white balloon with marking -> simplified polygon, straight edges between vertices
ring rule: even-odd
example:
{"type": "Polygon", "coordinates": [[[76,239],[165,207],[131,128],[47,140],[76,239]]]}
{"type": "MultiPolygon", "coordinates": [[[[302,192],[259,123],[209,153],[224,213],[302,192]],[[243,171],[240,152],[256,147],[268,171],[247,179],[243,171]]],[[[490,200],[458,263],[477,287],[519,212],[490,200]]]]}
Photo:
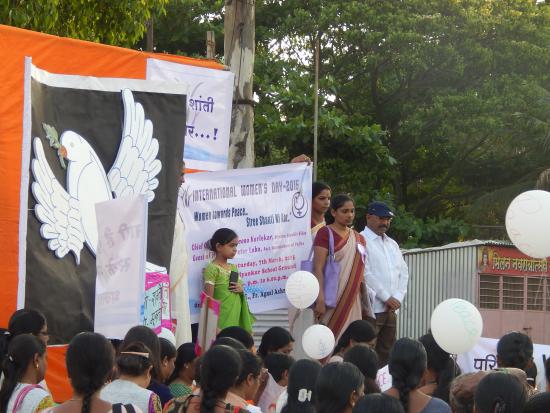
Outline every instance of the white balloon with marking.
{"type": "Polygon", "coordinates": [[[297,271],[290,275],[287,280],[285,289],[286,291],[286,295],[290,303],[295,307],[299,309],[303,309],[307,308],[314,303],[318,296],[319,292],[319,284],[317,278],[312,273],[305,271],[297,271]]]}
{"type": "Polygon", "coordinates": [[[333,332],[327,327],[323,325],[317,324],[308,328],[304,333],[302,337],[302,345],[305,352],[310,358],[318,360],[322,359],[330,355],[334,349],[335,343],[335,338],[333,332]]]}
{"type": "Polygon", "coordinates": [[[550,257],[550,192],[539,190],[531,190],[518,195],[509,205],[506,215],[506,228],[509,238],[520,251],[529,256],[535,258],[545,258],[550,257]]]}
{"type": "Polygon", "coordinates": [[[176,343],[176,339],[174,333],[170,330],[164,327],[162,327],[160,332],[158,333],[158,337],[160,338],[164,338],[171,342],[175,347],[177,347],[176,343]]]}
{"type": "Polygon", "coordinates": [[[452,298],[441,302],[434,310],[431,317],[431,330],[434,338],[439,346],[448,353],[455,354],[461,354],[470,351],[478,342],[483,330],[483,321],[481,315],[476,307],[468,301],[456,298],[452,298]]]}

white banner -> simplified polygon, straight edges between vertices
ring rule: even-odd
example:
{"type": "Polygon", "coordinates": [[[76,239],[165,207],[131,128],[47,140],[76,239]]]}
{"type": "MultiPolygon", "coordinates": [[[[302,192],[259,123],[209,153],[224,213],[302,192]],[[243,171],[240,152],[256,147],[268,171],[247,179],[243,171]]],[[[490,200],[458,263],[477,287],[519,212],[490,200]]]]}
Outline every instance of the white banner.
{"type": "MultiPolygon", "coordinates": [[[[459,355],[457,361],[463,373],[491,370],[497,368],[497,347],[498,339],[486,338],[482,337],[474,348],[470,352],[459,355]]],[[[546,387],[545,369],[544,366],[546,360],[550,355],[550,345],[534,344],[534,349],[533,356],[537,369],[537,379],[536,377],[537,388],[543,391],[546,387]]]]}
{"type": "Polygon", "coordinates": [[[215,171],[227,169],[234,77],[232,72],[187,65],[155,59],[148,59],[146,79],[151,80],[184,83],[189,85],[187,100],[187,128],[185,135],[184,159],[186,164],[186,168],[210,171],[215,171]]]}
{"type": "Polygon", "coordinates": [[[141,324],[145,283],[144,279],[146,247],[148,203],[145,194],[134,197],[125,197],[95,204],[98,226],[98,247],[96,259],[97,276],[96,281],[94,331],[102,334],[109,338],[122,338],[131,327],[141,324]]]}
{"type": "MultiPolygon", "coordinates": [[[[498,339],[486,338],[482,337],[474,348],[470,352],[458,355],[457,362],[463,374],[464,373],[492,370],[497,368],[497,347],[498,339]]],[[[537,376],[536,380],[537,388],[542,391],[546,388],[545,363],[550,355],[550,345],[534,344],[534,349],[533,356],[537,369],[537,376]]],[[[383,392],[391,387],[392,383],[392,379],[387,365],[379,370],[377,376],[376,381],[383,392]]]]}
{"type": "Polygon", "coordinates": [[[299,269],[301,261],[306,258],[311,248],[310,221],[311,207],[311,167],[302,163],[215,172],[188,174],[180,192],[179,212],[185,221],[189,260],[189,294],[192,323],[198,320],[201,291],[203,287],[203,269],[214,256],[206,249],[205,244],[217,229],[224,227],[232,229],[239,235],[238,253],[232,261],[238,266],[252,312],[256,313],[288,307],[284,286],[289,275],[299,269]]]}

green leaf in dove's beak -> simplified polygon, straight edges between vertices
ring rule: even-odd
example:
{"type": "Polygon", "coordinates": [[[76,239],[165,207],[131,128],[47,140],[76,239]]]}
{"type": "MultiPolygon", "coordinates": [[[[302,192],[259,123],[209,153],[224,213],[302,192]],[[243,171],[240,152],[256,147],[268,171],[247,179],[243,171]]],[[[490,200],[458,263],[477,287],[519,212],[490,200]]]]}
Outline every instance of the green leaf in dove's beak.
{"type": "MultiPolygon", "coordinates": [[[[50,146],[57,150],[61,148],[62,144],[61,146],[59,139],[59,134],[54,127],[45,123],[42,123],[43,128],[49,141],[50,146]]],[[[64,161],[63,157],[59,152],[58,157],[62,168],[66,170],[66,165],[64,161]]]]}
{"type": "Polygon", "coordinates": [[[60,149],[61,145],[59,141],[59,136],[55,128],[55,127],[49,125],[45,123],[42,123],[43,128],[49,141],[50,147],[52,147],[56,149],[60,149]]]}

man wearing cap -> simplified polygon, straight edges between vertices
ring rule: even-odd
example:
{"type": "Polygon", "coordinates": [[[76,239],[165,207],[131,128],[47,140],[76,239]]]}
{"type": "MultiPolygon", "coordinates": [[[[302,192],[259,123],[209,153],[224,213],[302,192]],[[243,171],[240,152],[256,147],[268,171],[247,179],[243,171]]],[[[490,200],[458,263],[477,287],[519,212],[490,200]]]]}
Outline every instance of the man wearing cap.
{"type": "Polygon", "coordinates": [[[376,318],[373,322],[377,336],[376,349],[381,367],[387,364],[390,351],[396,339],[396,313],[400,308],[406,293],[409,275],[407,265],[404,260],[398,244],[386,234],[394,214],[386,204],[376,201],[369,204],[366,217],[367,225],[361,234],[366,238],[366,252],[365,273],[366,283],[376,294],[373,308],[376,318]]]}

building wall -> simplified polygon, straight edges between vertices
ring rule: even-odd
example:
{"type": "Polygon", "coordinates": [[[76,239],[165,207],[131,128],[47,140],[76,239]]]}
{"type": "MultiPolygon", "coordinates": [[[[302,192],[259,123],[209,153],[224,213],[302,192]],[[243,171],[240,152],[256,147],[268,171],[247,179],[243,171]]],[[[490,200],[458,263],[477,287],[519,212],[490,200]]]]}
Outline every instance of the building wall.
{"type": "MultiPolygon", "coordinates": [[[[448,298],[463,298],[477,305],[477,251],[478,245],[484,245],[480,242],[457,244],[462,246],[451,248],[440,248],[416,250],[404,253],[404,257],[409,267],[409,279],[408,290],[403,307],[398,317],[398,337],[409,337],[418,338],[428,330],[431,314],[438,303],[448,298]]],[[[254,327],[254,338],[258,344],[263,333],[270,327],[277,326],[288,328],[288,322],[287,309],[272,311],[256,315],[257,321],[254,327]]]]}
{"type": "MultiPolygon", "coordinates": [[[[506,244],[493,241],[469,241],[438,248],[411,250],[403,253],[409,268],[409,277],[408,291],[398,318],[398,337],[406,337],[417,338],[426,333],[430,327],[430,320],[432,312],[441,301],[450,298],[461,298],[469,301],[478,307],[484,321],[483,337],[499,338],[505,333],[512,330],[522,331],[531,336],[534,342],[541,344],[550,343],[550,310],[550,279],[547,272],[526,273],[524,277],[518,277],[526,280],[521,295],[521,308],[508,309],[503,298],[518,289],[514,286],[505,287],[505,281],[510,282],[510,271],[498,272],[499,278],[482,270],[482,286],[485,296],[480,304],[478,264],[482,251],[490,246],[514,248],[506,244]],[[487,276],[500,282],[500,296],[494,297],[495,307],[486,304],[492,301],[488,295],[487,276]]],[[[258,319],[254,329],[254,339],[259,342],[264,331],[273,326],[288,328],[287,310],[277,310],[257,315],[258,319]]]]}
{"type": "Polygon", "coordinates": [[[473,243],[453,248],[439,248],[409,251],[403,254],[409,268],[409,278],[408,291],[401,311],[398,317],[398,337],[406,337],[417,338],[426,333],[430,326],[430,320],[431,314],[437,305],[442,301],[449,298],[461,298],[477,304],[477,244],[473,243]]]}
{"type": "Polygon", "coordinates": [[[548,275],[550,267],[550,259],[535,259],[525,255],[512,246],[506,247],[488,245],[481,250],[480,261],[480,288],[478,306],[484,321],[484,337],[498,338],[510,331],[522,331],[529,335],[535,343],[546,344],[550,342],[550,314],[550,285],[548,275]],[[481,262],[485,256],[485,263],[481,262]]]}

